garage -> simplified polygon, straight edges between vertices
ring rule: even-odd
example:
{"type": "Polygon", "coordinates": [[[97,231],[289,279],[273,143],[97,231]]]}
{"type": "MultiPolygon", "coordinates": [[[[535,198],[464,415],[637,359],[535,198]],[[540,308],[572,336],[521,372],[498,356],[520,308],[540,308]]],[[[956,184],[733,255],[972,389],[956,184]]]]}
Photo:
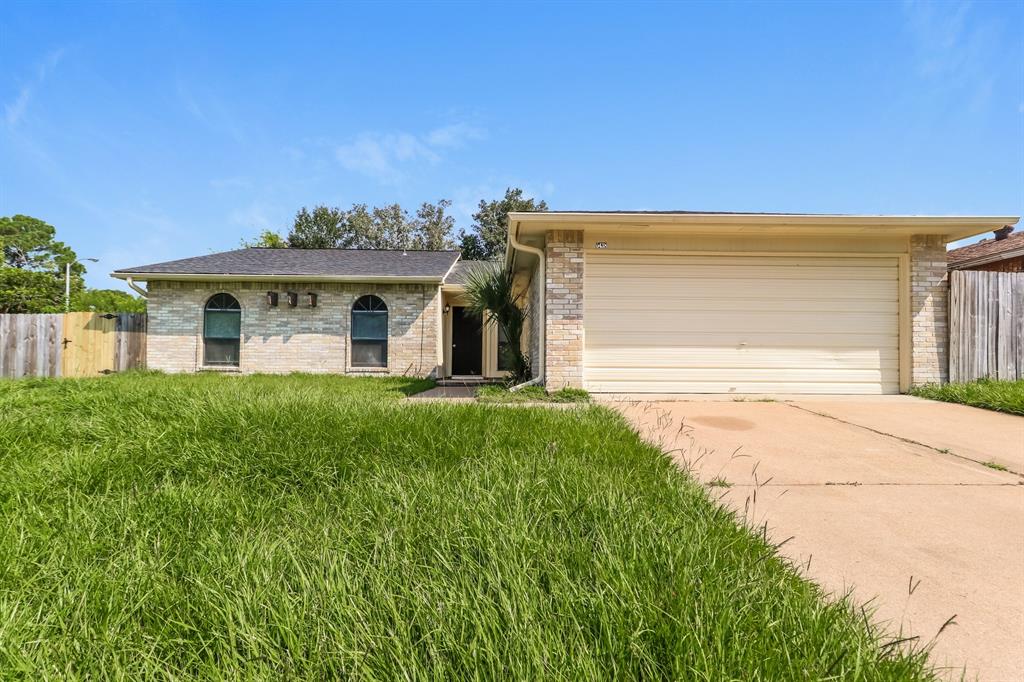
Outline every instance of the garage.
{"type": "Polygon", "coordinates": [[[878,394],[899,392],[900,263],[899,256],[785,255],[686,255],[587,251],[584,270],[584,388],[599,393],[767,393],[878,394]]]}

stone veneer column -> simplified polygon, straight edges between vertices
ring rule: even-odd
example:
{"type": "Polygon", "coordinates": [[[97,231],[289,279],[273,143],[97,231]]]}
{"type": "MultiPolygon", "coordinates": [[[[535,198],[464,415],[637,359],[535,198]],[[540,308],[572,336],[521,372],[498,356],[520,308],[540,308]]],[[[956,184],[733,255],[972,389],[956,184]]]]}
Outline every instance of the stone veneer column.
{"type": "Polygon", "coordinates": [[[584,266],[583,231],[548,231],[546,241],[546,311],[545,384],[548,390],[556,390],[566,387],[583,388],[583,284],[584,266]]]}
{"type": "Polygon", "coordinates": [[[933,235],[913,235],[910,244],[911,314],[912,318],[912,365],[911,384],[916,385],[931,383],[942,383],[948,381],[948,285],[946,247],[941,237],[933,235]]]}

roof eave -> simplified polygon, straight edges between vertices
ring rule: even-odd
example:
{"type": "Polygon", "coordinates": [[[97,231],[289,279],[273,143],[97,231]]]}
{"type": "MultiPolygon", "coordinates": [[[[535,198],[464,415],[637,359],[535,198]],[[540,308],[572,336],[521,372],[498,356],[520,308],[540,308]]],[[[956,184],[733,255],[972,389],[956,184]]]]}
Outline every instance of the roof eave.
{"type": "Polygon", "coordinates": [[[571,225],[579,229],[607,229],[653,233],[671,231],[717,234],[764,232],[783,234],[873,236],[927,234],[941,235],[950,242],[990,231],[1019,222],[1018,216],[920,216],[761,214],[734,214],[688,213],[684,214],[511,212],[509,216],[510,229],[519,228],[521,234],[549,229],[564,229],[571,225]]]}
{"type": "Polygon", "coordinates": [[[411,276],[371,276],[325,275],[277,274],[260,274],[218,273],[214,274],[143,272],[134,272],[116,271],[111,273],[112,277],[125,280],[129,278],[141,281],[204,281],[219,282],[226,281],[311,282],[394,283],[423,283],[440,284],[443,280],[442,276],[423,277],[411,276]]]}

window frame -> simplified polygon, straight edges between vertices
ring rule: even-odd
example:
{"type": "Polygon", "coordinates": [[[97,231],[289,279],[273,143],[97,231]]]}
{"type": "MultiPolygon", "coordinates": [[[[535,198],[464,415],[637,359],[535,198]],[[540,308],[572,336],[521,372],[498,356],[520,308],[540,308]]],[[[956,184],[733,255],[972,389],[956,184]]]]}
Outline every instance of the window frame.
{"type": "Polygon", "coordinates": [[[390,315],[389,309],[383,298],[375,294],[364,294],[355,299],[350,310],[350,326],[349,330],[350,352],[349,362],[351,367],[359,369],[387,369],[389,365],[390,315]],[[356,323],[357,315],[384,319],[384,332],[382,337],[356,336],[356,323]],[[357,346],[365,347],[376,346],[381,348],[382,363],[375,363],[357,362],[354,351],[357,346]]]}
{"type": "Polygon", "coordinates": [[[240,368],[241,334],[241,316],[242,310],[239,299],[231,293],[222,291],[212,295],[207,299],[202,308],[203,324],[202,330],[203,352],[203,367],[218,368],[240,368]],[[208,336],[208,316],[210,312],[217,313],[232,313],[238,315],[238,334],[233,338],[227,337],[208,336]],[[211,341],[217,344],[227,341],[234,341],[234,361],[218,361],[209,359],[209,346],[211,341]],[[217,303],[219,307],[211,307],[217,303]]]}

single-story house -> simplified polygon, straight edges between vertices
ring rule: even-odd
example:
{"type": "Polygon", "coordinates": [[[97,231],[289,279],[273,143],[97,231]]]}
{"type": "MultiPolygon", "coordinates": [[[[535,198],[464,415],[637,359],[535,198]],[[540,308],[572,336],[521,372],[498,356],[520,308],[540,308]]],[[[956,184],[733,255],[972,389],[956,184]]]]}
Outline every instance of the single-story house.
{"type": "MultiPolygon", "coordinates": [[[[890,216],[668,212],[545,212],[510,214],[506,264],[513,269],[532,314],[521,345],[529,354],[535,377],[550,389],[568,386],[606,393],[897,393],[913,385],[947,380],[947,243],[1016,223],[1016,217],[890,216]]],[[[463,298],[465,273],[478,265],[461,261],[456,251],[245,249],[114,271],[148,297],[148,367],[168,371],[311,372],[502,377],[498,330],[467,313],[463,298]]]]}
{"type": "Polygon", "coordinates": [[[947,254],[949,270],[978,270],[1002,272],[1024,272],[1024,232],[1014,233],[1013,225],[1007,225],[993,232],[993,238],[981,240],[972,244],[951,250],[947,254]]]}

